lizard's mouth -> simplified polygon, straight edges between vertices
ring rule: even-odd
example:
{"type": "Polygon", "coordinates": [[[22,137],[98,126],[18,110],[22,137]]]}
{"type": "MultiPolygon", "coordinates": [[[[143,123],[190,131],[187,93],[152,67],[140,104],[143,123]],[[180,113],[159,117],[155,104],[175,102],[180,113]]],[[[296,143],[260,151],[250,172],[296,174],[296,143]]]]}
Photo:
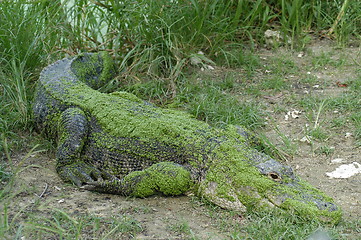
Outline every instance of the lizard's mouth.
{"type": "Polygon", "coordinates": [[[267,199],[276,207],[282,209],[286,209],[296,213],[299,215],[307,217],[316,218],[322,221],[327,222],[332,222],[337,223],[340,219],[342,214],[340,208],[334,203],[332,198],[328,197],[321,192],[317,189],[313,187],[298,178],[293,181],[286,183],[282,182],[277,186],[271,190],[269,190],[266,194],[267,199]]]}
{"type": "Polygon", "coordinates": [[[297,209],[296,203],[299,203],[301,205],[307,205],[317,209],[317,210],[324,211],[332,212],[337,211],[339,210],[338,206],[330,201],[325,200],[327,199],[323,199],[320,197],[316,197],[307,194],[294,198],[294,196],[286,194],[280,195],[275,195],[273,194],[268,196],[268,200],[274,205],[281,208],[285,208],[286,206],[290,207],[290,203],[292,203],[294,210],[298,210],[297,209]]]}

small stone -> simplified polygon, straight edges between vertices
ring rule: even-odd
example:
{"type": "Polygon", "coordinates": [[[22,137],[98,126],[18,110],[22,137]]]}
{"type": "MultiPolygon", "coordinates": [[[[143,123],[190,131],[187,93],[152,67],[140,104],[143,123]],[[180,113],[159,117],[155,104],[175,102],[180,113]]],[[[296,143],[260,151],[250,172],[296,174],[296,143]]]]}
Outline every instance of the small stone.
{"type": "Polygon", "coordinates": [[[214,67],[210,65],[206,65],[207,69],[210,70],[214,70],[215,68],[214,67]]]}
{"type": "Polygon", "coordinates": [[[331,178],[342,178],[340,179],[348,178],[357,174],[361,173],[361,164],[357,163],[358,162],[354,162],[351,164],[345,164],[338,167],[332,172],[326,172],[326,175],[331,178]]]}
{"type": "Polygon", "coordinates": [[[332,239],[328,233],[322,230],[318,230],[316,231],[307,238],[307,240],[332,240],[332,239]]]}
{"type": "Polygon", "coordinates": [[[291,113],[292,118],[295,118],[293,119],[299,118],[299,116],[301,113],[301,111],[295,110],[294,109],[291,113]]]}
{"type": "Polygon", "coordinates": [[[331,160],[331,163],[336,164],[337,163],[341,163],[345,160],[342,158],[338,158],[331,160]]]}
{"type": "Polygon", "coordinates": [[[311,141],[311,140],[309,136],[305,136],[299,140],[301,141],[299,142],[303,142],[310,143],[311,141]]]}

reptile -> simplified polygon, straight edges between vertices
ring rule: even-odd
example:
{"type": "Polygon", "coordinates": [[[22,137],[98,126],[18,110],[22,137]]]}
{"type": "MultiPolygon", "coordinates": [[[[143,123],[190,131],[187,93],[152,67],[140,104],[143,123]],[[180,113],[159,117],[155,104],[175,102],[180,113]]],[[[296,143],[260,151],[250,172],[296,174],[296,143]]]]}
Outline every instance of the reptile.
{"type": "Polygon", "coordinates": [[[34,121],[37,129],[57,144],[56,155],[56,171],[63,180],[88,190],[104,193],[117,194],[142,198],[157,194],[172,196],[192,193],[223,208],[244,212],[244,211],[279,208],[304,216],[335,223],[340,220],[342,213],[340,208],[335,204],[334,200],[296,175],[291,167],[285,165],[257,149],[254,134],[242,126],[228,125],[216,127],[197,119],[183,111],[158,107],[127,92],[104,93],[98,90],[110,82],[115,76],[115,65],[108,53],[85,53],[59,60],[43,69],[38,80],[33,107],[34,121]]]}

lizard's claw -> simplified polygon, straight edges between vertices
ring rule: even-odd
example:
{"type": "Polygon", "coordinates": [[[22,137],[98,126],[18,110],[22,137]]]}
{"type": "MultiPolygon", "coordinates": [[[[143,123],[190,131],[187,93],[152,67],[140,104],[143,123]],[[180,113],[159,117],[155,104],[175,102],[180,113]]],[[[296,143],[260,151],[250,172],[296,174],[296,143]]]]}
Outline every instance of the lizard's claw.
{"type": "Polygon", "coordinates": [[[92,166],[83,162],[78,162],[73,164],[59,167],[57,167],[57,170],[61,178],[66,181],[71,182],[73,183],[79,187],[84,183],[98,181],[103,181],[103,179],[109,179],[113,177],[108,173],[101,171],[95,167],[92,166]]]}
{"type": "Polygon", "coordinates": [[[86,184],[81,187],[83,188],[90,191],[95,191],[99,192],[102,188],[103,189],[105,184],[104,181],[94,181],[90,182],[86,182],[86,184]]]}
{"type": "Polygon", "coordinates": [[[92,181],[86,182],[86,183],[82,188],[86,189],[87,190],[94,191],[98,192],[105,193],[122,194],[122,184],[121,180],[113,176],[112,179],[106,180],[92,181]]]}

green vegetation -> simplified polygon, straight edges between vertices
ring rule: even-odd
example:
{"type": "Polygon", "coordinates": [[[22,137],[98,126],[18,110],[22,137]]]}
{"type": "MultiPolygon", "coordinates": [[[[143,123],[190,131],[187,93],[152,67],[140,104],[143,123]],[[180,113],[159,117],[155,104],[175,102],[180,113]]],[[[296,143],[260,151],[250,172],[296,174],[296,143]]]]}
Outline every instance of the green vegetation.
{"type": "Polygon", "coordinates": [[[30,221],[25,223],[23,231],[25,236],[30,239],[45,239],[49,238],[72,239],[80,239],[86,236],[86,238],[101,239],[129,239],[136,235],[136,233],[141,232],[142,228],[140,223],[131,217],[124,215],[107,218],[90,215],[71,216],[61,210],[53,209],[50,213],[52,217],[51,218],[47,218],[37,215],[30,221]]]}
{"type": "Polygon", "coordinates": [[[170,226],[169,227],[172,232],[174,232],[179,235],[183,237],[182,238],[193,240],[200,239],[195,235],[190,227],[188,222],[183,220],[184,221],[180,221],[170,226]]]}
{"type": "Polygon", "coordinates": [[[263,125],[263,120],[262,105],[251,102],[241,102],[237,92],[242,90],[241,83],[236,81],[236,77],[230,73],[215,80],[210,76],[205,76],[201,74],[196,74],[183,78],[178,81],[175,95],[172,99],[172,91],[165,80],[141,81],[134,83],[123,85],[121,89],[134,94],[145,100],[153,102],[164,107],[177,108],[186,110],[198,119],[202,120],[214,125],[235,124],[247,126],[248,128],[253,129],[263,125]]]}
{"type": "MultiPolygon", "coordinates": [[[[19,195],[34,194],[31,190],[14,186],[24,163],[33,150],[22,160],[15,163],[11,160],[14,153],[27,152],[38,142],[34,136],[31,112],[31,103],[35,83],[42,68],[60,58],[81,52],[105,50],[111,53],[119,66],[119,75],[105,91],[122,90],[131,92],[141,98],[163,107],[183,109],[200,119],[214,125],[241,124],[260,132],[268,127],[274,130],[280,141],[279,145],[262,136],[270,151],[277,155],[291,157],[297,154],[298,143],[275,123],[277,116],[285,113],[292,107],[300,109],[307,120],[307,126],[301,126],[301,133],[309,137],[313,153],[332,156],[336,150],[327,141],[337,133],[342,135],[350,131],[356,141],[355,147],[361,146],[361,110],[360,103],[361,75],[346,82],[346,90],[334,95],[318,94],[300,95],[302,91],[312,92],[315,85],[319,85],[321,90],[335,84],[315,76],[313,72],[328,69],[339,69],[346,72],[351,65],[361,66],[359,60],[324,52],[310,57],[308,63],[296,64],[292,59],[277,53],[275,57],[258,57],[254,52],[265,44],[264,32],[269,29],[280,31],[283,40],[271,47],[277,52],[277,45],[302,50],[311,42],[313,37],[330,38],[340,47],[359,41],[361,20],[361,1],[343,0],[314,0],[310,1],[272,0],[207,0],[112,1],[80,1],[58,0],[49,1],[3,0],[0,4],[0,216],[0,239],[43,238],[76,239],[85,238],[113,239],[130,238],[143,230],[142,224],[126,214],[110,217],[70,214],[63,210],[49,209],[41,214],[36,204],[30,208],[22,207],[15,212],[10,210],[10,205],[19,195]],[[197,66],[191,64],[195,56],[201,61],[197,66]],[[299,92],[287,94],[292,88],[296,85],[299,92]],[[208,66],[218,67],[209,75],[208,66]],[[271,104],[266,106],[269,97],[274,97],[271,104]]],[[[248,214],[242,222],[235,221],[241,217],[234,213],[216,209],[212,206],[207,214],[230,239],[304,239],[320,227],[320,223],[306,221],[299,217],[276,213],[248,214]]],[[[334,239],[343,239],[360,234],[360,220],[345,221],[335,227],[323,226],[334,239]]],[[[183,221],[171,227],[173,232],[184,234],[191,239],[196,239],[189,224],[183,221]]]]}
{"type": "MultiPolygon", "coordinates": [[[[359,229],[361,222],[359,221],[342,221],[337,227],[329,225],[322,226],[318,221],[314,220],[306,219],[296,215],[289,216],[277,209],[269,211],[260,211],[249,213],[246,217],[239,215],[235,212],[223,210],[216,206],[200,201],[197,199],[193,199],[193,204],[198,207],[200,205],[205,208],[205,214],[212,219],[215,224],[220,230],[225,231],[229,234],[227,239],[264,239],[268,240],[279,239],[298,239],[296,240],[306,239],[316,232],[321,231],[333,239],[352,239],[353,235],[357,240],[357,235],[360,231],[359,229]]],[[[181,231],[187,235],[190,239],[194,238],[193,231],[188,222],[183,221],[176,225],[178,231],[181,231]]]]}
{"type": "Polygon", "coordinates": [[[13,239],[19,239],[23,238],[34,239],[47,239],[51,238],[62,239],[80,239],[84,238],[103,239],[130,239],[142,230],[141,224],[130,216],[124,215],[117,216],[106,218],[88,214],[89,215],[81,215],[71,216],[59,209],[53,209],[44,211],[52,217],[46,217],[39,213],[31,216],[31,219],[23,223],[23,225],[17,226],[12,222],[8,223],[8,219],[1,219],[3,224],[0,227],[0,236],[4,239],[10,239],[11,235],[7,234],[14,232],[13,239]]]}
{"type": "MultiPolygon", "coordinates": [[[[8,136],[31,127],[30,105],[33,84],[42,68],[49,63],[67,54],[72,54],[82,51],[92,51],[105,50],[111,52],[118,61],[124,80],[136,79],[140,76],[161,81],[168,91],[163,92],[179,98],[177,88],[181,88],[186,73],[185,68],[194,56],[199,56],[198,51],[205,52],[200,58],[205,64],[213,63],[230,67],[244,67],[251,75],[257,66],[257,61],[245,50],[264,43],[263,32],[271,27],[280,31],[286,44],[289,39],[291,47],[302,46],[310,29],[317,32],[329,30],[329,34],[341,43],[346,43],[348,39],[359,34],[360,14],[357,12],[359,1],[352,2],[352,8],[347,8],[350,1],[290,1],[286,0],[268,1],[263,0],[255,1],[186,1],[182,0],[140,1],[133,2],[123,1],[94,1],[90,4],[86,1],[52,1],[34,1],[16,0],[14,1],[2,1],[0,5],[0,42],[2,49],[0,60],[1,102],[0,116],[1,132],[8,136]]],[[[262,83],[264,87],[271,87],[277,90],[283,89],[288,84],[279,78],[275,77],[262,83]]],[[[331,62],[337,66],[343,62],[334,62],[327,54],[314,59],[316,67],[331,62]]],[[[283,66],[292,69],[292,62],[277,61],[283,66]]],[[[201,101],[214,100],[214,96],[209,99],[197,99],[201,101]]],[[[151,85],[159,85],[159,83],[147,83],[151,85]]],[[[204,116],[206,120],[213,116],[204,116]]],[[[192,108],[191,113],[198,113],[192,108]]]]}

